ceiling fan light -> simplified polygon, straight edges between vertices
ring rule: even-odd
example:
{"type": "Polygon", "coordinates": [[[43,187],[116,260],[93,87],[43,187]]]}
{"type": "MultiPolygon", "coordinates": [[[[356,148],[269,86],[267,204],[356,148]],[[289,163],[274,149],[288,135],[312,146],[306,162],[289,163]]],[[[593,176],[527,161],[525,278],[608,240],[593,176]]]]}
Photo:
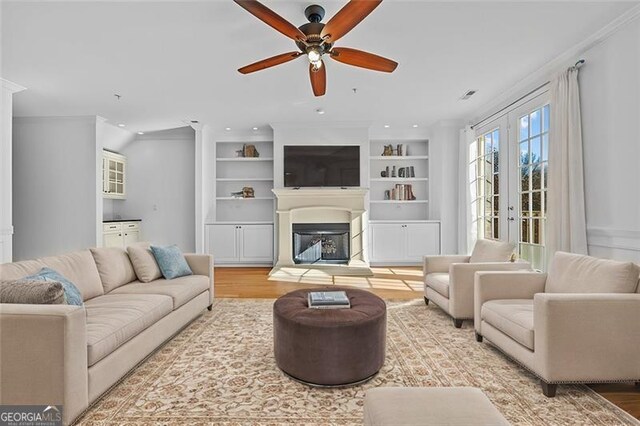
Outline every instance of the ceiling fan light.
{"type": "Polygon", "coordinates": [[[316,49],[310,49],[307,53],[309,61],[314,65],[321,60],[321,56],[320,52],[316,49]]]}
{"type": "Polygon", "coordinates": [[[313,71],[317,71],[321,68],[323,63],[321,62],[323,61],[320,60],[312,62],[311,63],[313,67],[313,71]]]}

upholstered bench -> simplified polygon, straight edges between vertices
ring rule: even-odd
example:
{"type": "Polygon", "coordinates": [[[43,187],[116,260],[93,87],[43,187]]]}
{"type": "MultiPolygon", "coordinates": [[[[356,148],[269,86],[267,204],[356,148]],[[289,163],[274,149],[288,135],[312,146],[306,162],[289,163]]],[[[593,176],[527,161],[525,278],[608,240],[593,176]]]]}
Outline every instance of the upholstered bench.
{"type": "Polygon", "coordinates": [[[489,425],[494,426],[509,425],[509,423],[479,388],[468,387],[430,388],[383,387],[368,390],[365,397],[364,410],[364,426],[373,426],[392,425],[396,426],[421,425],[443,425],[456,426],[489,425]]]}

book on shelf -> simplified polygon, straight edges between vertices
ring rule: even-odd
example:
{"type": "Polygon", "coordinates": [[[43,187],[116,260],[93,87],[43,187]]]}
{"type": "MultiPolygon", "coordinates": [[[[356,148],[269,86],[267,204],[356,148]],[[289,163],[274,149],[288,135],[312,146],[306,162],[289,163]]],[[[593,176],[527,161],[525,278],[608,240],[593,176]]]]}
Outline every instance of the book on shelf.
{"type": "Polygon", "coordinates": [[[401,201],[410,201],[417,200],[413,192],[411,184],[397,184],[391,189],[390,196],[390,200],[401,201]]]}
{"type": "Polygon", "coordinates": [[[349,299],[345,291],[324,291],[320,292],[308,292],[308,307],[316,309],[347,309],[351,307],[349,299]]]}

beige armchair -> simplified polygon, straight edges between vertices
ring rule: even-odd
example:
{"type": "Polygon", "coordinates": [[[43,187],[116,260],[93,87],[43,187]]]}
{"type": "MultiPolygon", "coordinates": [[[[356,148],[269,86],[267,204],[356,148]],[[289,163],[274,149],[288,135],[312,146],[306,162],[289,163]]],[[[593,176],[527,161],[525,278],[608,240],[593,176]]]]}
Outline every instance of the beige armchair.
{"type": "Polygon", "coordinates": [[[530,270],[530,264],[524,261],[510,262],[514,247],[513,244],[489,240],[478,240],[471,256],[425,256],[423,268],[424,288],[424,300],[427,305],[431,300],[453,318],[454,327],[461,328],[464,319],[473,319],[474,309],[474,274],[478,271],[497,271],[530,270]]]}
{"type": "Polygon", "coordinates": [[[564,383],[578,383],[640,381],[640,359],[636,351],[640,346],[640,296],[639,279],[640,267],[629,262],[625,263],[566,253],[556,252],[548,274],[521,271],[513,272],[478,272],[475,278],[475,323],[476,339],[481,342],[483,337],[540,378],[544,394],[548,397],[555,396],[557,385],[564,383]]]}

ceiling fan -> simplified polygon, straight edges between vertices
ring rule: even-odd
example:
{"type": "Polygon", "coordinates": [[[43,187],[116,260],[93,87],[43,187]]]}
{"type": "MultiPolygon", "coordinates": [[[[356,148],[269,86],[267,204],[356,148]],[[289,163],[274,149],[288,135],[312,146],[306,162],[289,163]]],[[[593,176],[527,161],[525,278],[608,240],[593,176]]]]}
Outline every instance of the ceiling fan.
{"type": "Polygon", "coordinates": [[[299,51],[294,51],[274,56],[243,67],[238,70],[241,74],[248,74],[291,61],[298,57],[306,55],[309,61],[309,71],[312,88],[315,96],[323,96],[326,91],[326,72],[322,57],[326,55],[335,60],[346,64],[371,70],[386,72],[393,72],[399,64],[386,58],[366,52],[350,48],[333,47],[334,43],[350,31],[366,17],[380,4],[383,0],[351,0],[334,16],[326,24],[321,22],[325,14],[325,9],[318,5],[311,5],[305,9],[305,15],[310,22],[299,27],[295,26],[256,0],[233,0],[240,6],[276,30],[295,41],[299,51]]]}

